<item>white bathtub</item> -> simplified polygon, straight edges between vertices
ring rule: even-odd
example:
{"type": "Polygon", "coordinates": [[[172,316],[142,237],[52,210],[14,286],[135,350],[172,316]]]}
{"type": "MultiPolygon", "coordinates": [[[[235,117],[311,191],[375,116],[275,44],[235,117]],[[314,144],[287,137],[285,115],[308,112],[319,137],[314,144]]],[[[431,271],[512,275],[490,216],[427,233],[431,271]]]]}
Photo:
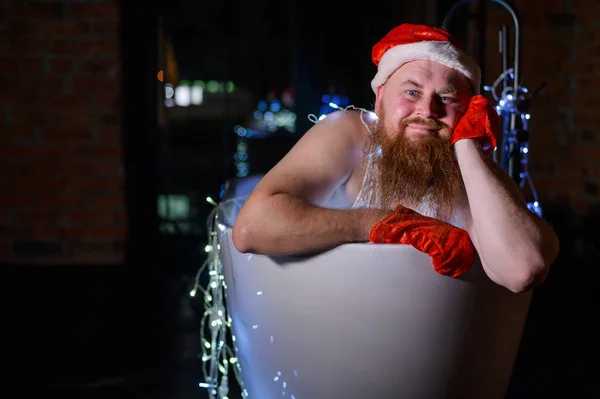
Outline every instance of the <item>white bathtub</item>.
{"type": "Polygon", "coordinates": [[[227,308],[232,320],[244,386],[250,398],[343,399],[397,398],[410,399],[499,399],[504,397],[509,382],[531,298],[531,293],[516,295],[490,281],[477,261],[462,278],[454,279],[435,274],[429,256],[406,245],[347,244],[326,252],[306,258],[272,257],[239,253],[232,244],[230,227],[221,232],[220,251],[227,291],[227,308]]]}

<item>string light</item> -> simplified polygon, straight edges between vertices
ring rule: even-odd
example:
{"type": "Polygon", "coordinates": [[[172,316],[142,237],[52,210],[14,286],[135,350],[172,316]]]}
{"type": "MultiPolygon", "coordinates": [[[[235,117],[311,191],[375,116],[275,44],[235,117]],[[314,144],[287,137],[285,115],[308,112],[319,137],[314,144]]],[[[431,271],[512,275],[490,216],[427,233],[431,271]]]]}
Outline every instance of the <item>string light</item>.
{"type": "Polygon", "coordinates": [[[519,173],[519,185],[522,190],[527,185],[531,191],[534,200],[527,202],[528,209],[541,217],[542,212],[537,193],[529,172],[528,162],[529,156],[529,142],[528,123],[531,117],[529,113],[529,90],[525,87],[519,86],[516,94],[511,85],[506,85],[502,91],[498,94],[498,86],[508,78],[514,79],[513,67],[503,71],[491,86],[484,86],[484,90],[490,92],[498,104],[494,107],[503,121],[503,157],[501,165],[505,171],[509,172],[508,162],[510,157],[517,157],[512,162],[518,162],[521,166],[519,173]],[[514,152],[510,152],[513,146],[516,148],[514,152]],[[515,118],[514,124],[511,123],[511,118],[515,118]],[[518,121],[520,124],[520,128],[516,127],[518,121]],[[511,125],[515,126],[514,130],[510,129],[511,125]]]}
{"type": "Polygon", "coordinates": [[[219,255],[221,234],[227,227],[220,222],[220,218],[226,217],[229,206],[234,205],[240,208],[247,195],[224,200],[219,203],[215,202],[211,197],[207,197],[206,201],[214,206],[207,219],[208,242],[204,248],[207,258],[198,270],[195,277],[193,286],[189,293],[193,298],[198,296],[203,299],[204,311],[200,323],[201,351],[202,371],[204,380],[198,386],[207,390],[209,395],[209,399],[229,399],[229,371],[233,370],[238,385],[241,389],[242,399],[249,396],[241,377],[241,367],[237,359],[238,350],[235,336],[231,328],[232,321],[228,314],[226,303],[226,286],[222,263],[219,255]],[[206,270],[209,278],[206,288],[201,286],[200,278],[206,270]]]}
{"type": "MultiPolygon", "coordinates": [[[[378,121],[378,116],[373,112],[367,110],[363,108],[359,108],[352,105],[349,105],[343,108],[332,102],[327,105],[330,107],[337,110],[346,110],[351,109],[360,111],[360,117],[361,121],[366,128],[369,133],[371,133],[368,123],[364,120],[364,114],[366,114],[368,118],[372,121],[378,121]]],[[[322,114],[318,117],[313,114],[309,114],[307,117],[310,121],[316,124],[317,123],[325,118],[328,114],[322,114]]]]}

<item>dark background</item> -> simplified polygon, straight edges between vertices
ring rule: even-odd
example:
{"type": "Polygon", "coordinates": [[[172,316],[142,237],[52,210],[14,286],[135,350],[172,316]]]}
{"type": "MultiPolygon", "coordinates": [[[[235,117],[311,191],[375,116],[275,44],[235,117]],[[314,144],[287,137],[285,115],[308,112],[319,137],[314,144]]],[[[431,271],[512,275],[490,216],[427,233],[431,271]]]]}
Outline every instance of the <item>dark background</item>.
{"type": "MultiPolygon", "coordinates": [[[[370,108],[373,98],[369,83],[376,70],[370,59],[371,46],[394,26],[403,22],[439,24],[455,1],[394,2],[379,0],[354,6],[349,3],[306,1],[175,1],[152,5],[132,1],[4,0],[0,4],[0,205],[0,287],[2,294],[2,358],[8,372],[2,374],[5,387],[17,389],[10,396],[40,395],[61,398],[137,397],[144,398],[203,398],[206,393],[197,387],[201,374],[198,356],[200,303],[189,295],[194,274],[205,258],[206,220],[212,207],[204,198],[219,199],[223,183],[237,175],[234,158],[240,138],[233,132],[236,125],[247,126],[259,100],[292,92],[297,118],[295,134],[280,129],[262,138],[245,139],[251,174],[265,173],[312,124],[306,116],[320,112],[322,94],[347,96],[351,105],[370,108]],[[235,83],[235,92],[206,95],[201,106],[164,107],[164,85],[199,80],[235,83]],[[167,194],[187,197],[190,206],[184,218],[175,219],[158,211],[157,202],[167,194]],[[167,47],[171,43],[178,74],[157,79],[157,71],[166,70],[167,47]]],[[[590,2],[558,0],[509,2],[518,10],[522,28],[521,61],[523,84],[531,88],[547,83],[532,103],[530,170],[547,220],[553,225],[561,241],[561,252],[546,283],[535,292],[508,398],[542,398],[552,395],[571,398],[600,398],[598,329],[595,325],[598,276],[598,184],[600,177],[599,98],[600,6],[590,2]]],[[[496,33],[503,24],[512,26],[505,12],[491,2],[476,2],[458,15],[452,27],[482,65],[486,85],[502,73],[496,33]]]]}

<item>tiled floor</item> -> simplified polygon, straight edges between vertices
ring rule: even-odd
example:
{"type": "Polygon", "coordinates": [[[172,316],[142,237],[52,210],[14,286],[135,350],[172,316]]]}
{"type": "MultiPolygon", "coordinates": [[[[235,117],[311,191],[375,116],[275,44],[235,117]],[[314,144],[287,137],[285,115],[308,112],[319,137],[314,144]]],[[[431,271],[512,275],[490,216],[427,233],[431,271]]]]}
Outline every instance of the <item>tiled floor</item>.
{"type": "MultiPolygon", "coordinates": [[[[5,397],[16,398],[34,394],[38,398],[117,399],[122,398],[171,399],[204,399],[208,396],[197,384],[201,375],[198,357],[198,306],[187,296],[188,280],[180,276],[167,276],[144,290],[136,286],[136,293],[145,292],[145,297],[132,296],[123,268],[56,268],[6,267],[0,269],[2,300],[2,358],[9,371],[3,373],[4,386],[18,387],[18,392],[5,397]]],[[[598,361],[600,354],[600,329],[595,324],[600,296],[597,286],[600,270],[581,264],[558,264],[546,284],[535,293],[508,399],[544,398],[549,396],[573,399],[600,398],[600,368],[598,361]]],[[[239,395],[233,385],[230,399],[238,399],[239,395]]]]}

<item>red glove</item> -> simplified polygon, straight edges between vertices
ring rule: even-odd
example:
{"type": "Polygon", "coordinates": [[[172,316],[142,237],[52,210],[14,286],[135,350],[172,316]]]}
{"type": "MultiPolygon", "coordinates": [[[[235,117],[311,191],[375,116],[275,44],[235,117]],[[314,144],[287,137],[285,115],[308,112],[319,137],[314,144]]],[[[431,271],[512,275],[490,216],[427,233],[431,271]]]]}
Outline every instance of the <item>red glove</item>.
{"type": "Polygon", "coordinates": [[[499,117],[497,112],[483,95],[476,95],[471,98],[467,109],[465,113],[459,120],[453,131],[451,138],[451,144],[454,145],[459,139],[477,139],[480,143],[482,150],[486,156],[491,154],[496,147],[496,139],[499,129],[499,117]]]}
{"type": "Polygon", "coordinates": [[[475,250],[467,232],[448,223],[432,218],[424,216],[400,205],[394,213],[374,225],[371,230],[369,240],[374,243],[407,244],[422,252],[429,254],[432,258],[434,270],[440,274],[456,278],[468,271],[475,259],[475,250]]]}

